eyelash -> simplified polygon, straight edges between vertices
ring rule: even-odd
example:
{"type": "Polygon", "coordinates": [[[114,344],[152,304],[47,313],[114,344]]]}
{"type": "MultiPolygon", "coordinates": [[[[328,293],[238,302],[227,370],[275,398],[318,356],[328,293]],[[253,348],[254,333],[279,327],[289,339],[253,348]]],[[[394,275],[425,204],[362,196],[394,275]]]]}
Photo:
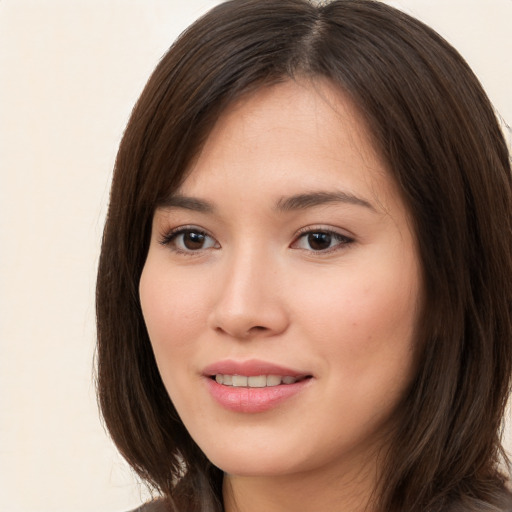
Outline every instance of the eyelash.
{"type": "MultiPolygon", "coordinates": [[[[308,227],[300,230],[296,235],[289,247],[320,255],[325,255],[340,250],[356,241],[350,237],[333,230],[320,227],[316,228],[308,227]],[[332,237],[329,242],[333,240],[337,243],[332,247],[317,250],[298,247],[294,247],[303,239],[312,235],[318,235],[318,234],[332,237]]],[[[206,231],[194,226],[181,226],[170,231],[162,235],[159,241],[161,245],[169,247],[174,252],[188,256],[192,256],[197,255],[203,251],[206,250],[220,247],[217,241],[206,231]],[[191,249],[185,250],[176,246],[176,239],[180,236],[188,233],[202,236],[213,241],[215,245],[205,248],[191,249]]]]}
{"type": "Polygon", "coordinates": [[[191,233],[209,238],[218,244],[212,236],[207,232],[194,226],[181,226],[170,231],[162,235],[159,241],[161,245],[169,247],[174,252],[188,256],[193,256],[203,251],[214,247],[200,248],[196,251],[191,249],[187,250],[182,249],[176,246],[176,240],[179,236],[191,233]]]}
{"type": "Polygon", "coordinates": [[[306,238],[311,235],[319,234],[324,235],[329,235],[337,243],[332,247],[320,250],[306,249],[296,248],[319,255],[325,255],[345,248],[355,242],[354,238],[342,234],[334,230],[323,227],[307,227],[307,228],[300,229],[291,245],[292,246],[298,244],[299,241],[306,238]]]}

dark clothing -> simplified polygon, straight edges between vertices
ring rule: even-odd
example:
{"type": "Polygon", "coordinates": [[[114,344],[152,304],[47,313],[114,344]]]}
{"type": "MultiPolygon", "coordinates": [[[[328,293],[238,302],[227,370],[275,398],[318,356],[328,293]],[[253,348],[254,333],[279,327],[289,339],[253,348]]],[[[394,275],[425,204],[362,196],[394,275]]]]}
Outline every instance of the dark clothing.
{"type": "MultiPolygon", "coordinates": [[[[169,509],[165,506],[165,502],[161,499],[158,499],[145,504],[130,512],[169,512],[169,509]]],[[[500,504],[500,509],[504,512],[512,512],[512,494],[507,492],[503,494],[503,499],[500,504]]],[[[468,510],[464,505],[460,504],[455,504],[446,511],[449,512],[463,512],[468,510]]],[[[477,509],[483,511],[488,509],[484,504],[481,509],[477,509]]]]}

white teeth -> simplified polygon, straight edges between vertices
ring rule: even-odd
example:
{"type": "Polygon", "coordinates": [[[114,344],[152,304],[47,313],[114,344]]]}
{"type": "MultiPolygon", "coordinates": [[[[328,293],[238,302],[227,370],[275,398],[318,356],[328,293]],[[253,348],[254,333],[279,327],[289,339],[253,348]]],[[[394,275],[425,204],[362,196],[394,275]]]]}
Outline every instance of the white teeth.
{"type": "Polygon", "coordinates": [[[268,375],[250,376],[250,377],[239,375],[217,374],[215,377],[216,382],[223,385],[237,387],[246,387],[255,388],[272,387],[284,384],[292,384],[298,381],[298,378],[290,376],[268,375]]]}
{"type": "Polygon", "coordinates": [[[232,386],[235,387],[247,387],[248,383],[248,376],[234,375],[232,377],[232,386]]]}
{"type": "Polygon", "coordinates": [[[268,375],[266,381],[266,385],[270,387],[271,386],[276,386],[281,384],[281,376],[275,375],[268,375]]]}
{"type": "Polygon", "coordinates": [[[259,388],[266,387],[267,385],[267,380],[265,375],[261,375],[263,376],[252,376],[248,377],[248,387],[255,387],[259,388]]]}

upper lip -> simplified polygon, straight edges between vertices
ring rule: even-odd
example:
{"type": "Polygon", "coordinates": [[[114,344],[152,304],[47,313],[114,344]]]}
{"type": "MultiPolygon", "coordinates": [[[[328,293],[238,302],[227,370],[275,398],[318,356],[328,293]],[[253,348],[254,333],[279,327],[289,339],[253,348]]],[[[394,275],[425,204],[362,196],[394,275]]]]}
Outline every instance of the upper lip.
{"type": "Polygon", "coordinates": [[[244,361],[224,360],[213,363],[205,367],[202,373],[209,377],[220,374],[225,375],[234,375],[253,376],[268,375],[289,376],[297,378],[311,375],[307,372],[300,371],[269,362],[253,359],[244,361]]]}

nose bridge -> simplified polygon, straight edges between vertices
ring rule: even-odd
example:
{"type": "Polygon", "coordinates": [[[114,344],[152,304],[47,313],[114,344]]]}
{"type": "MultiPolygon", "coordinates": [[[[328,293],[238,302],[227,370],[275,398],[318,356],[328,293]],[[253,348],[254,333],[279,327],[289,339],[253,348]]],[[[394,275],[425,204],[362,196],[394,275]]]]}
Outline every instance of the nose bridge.
{"type": "Polygon", "coordinates": [[[280,263],[276,255],[271,250],[255,240],[251,243],[246,243],[233,249],[226,257],[213,314],[213,327],[230,335],[239,338],[246,338],[257,333],[266,335],[275,334],[286,328],[287,322],[286,309],[279,290],[279,269],[280,263]]]}

